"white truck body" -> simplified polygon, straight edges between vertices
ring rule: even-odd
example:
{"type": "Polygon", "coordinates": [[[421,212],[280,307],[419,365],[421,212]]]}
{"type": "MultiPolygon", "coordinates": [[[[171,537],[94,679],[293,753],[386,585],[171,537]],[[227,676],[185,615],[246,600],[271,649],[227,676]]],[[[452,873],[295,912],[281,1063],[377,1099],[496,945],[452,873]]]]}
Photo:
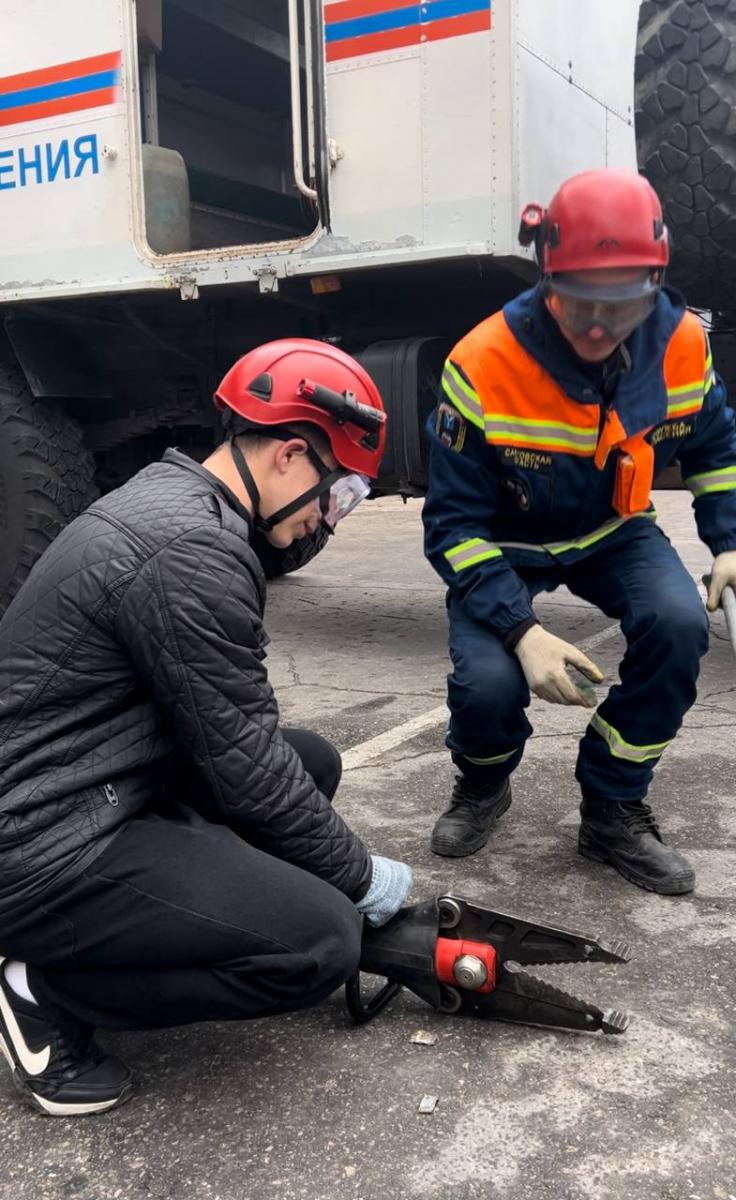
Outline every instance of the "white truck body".
{"type": "MultiPolygon", "coordinates": [[[[638,0],[434,0],[411,5],[405,0],[298,0],[314,23],[323,63],[301,83],[307,191],[318,172],[316,127],[324,121],[321,142],[332,161],[323,171],[327,189],[313,233],[281,240],[156,254],[146,240],[143,139],[156,140],[150,85],[141,67],[139,28],[144,0],[26,0],[12,5],[5,1],[0,32],[0,300],[7,302],[179,289],[187,299],[208,287],[258,282],[265,292],[290,275],[320,276],[367,267],[477,256],[522,257],[516,238],[520,206],[528,199],[548,200],[560,180],[577,170],[602,165],[636,167],[633,106],[638,0]],[[325,92],[310,98],[323,79],[325,92]]],[[[233,0],[178,0],[187,7],[216,8],[223,28],[240,18],[233,0]]]]}

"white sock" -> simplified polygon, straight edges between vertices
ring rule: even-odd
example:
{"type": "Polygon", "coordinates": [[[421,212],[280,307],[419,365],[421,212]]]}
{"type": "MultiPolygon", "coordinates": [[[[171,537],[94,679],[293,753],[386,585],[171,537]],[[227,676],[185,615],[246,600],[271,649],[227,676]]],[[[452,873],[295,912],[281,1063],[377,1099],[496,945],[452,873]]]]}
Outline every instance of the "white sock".
{"type": "Polygon", "coordinates": [[[6,963],[5,968],[5,978],[12,990],[20,997],[32,1003],[38,1003],[30,989],[27,976],[26,964],[15,960],[6,963]]]}

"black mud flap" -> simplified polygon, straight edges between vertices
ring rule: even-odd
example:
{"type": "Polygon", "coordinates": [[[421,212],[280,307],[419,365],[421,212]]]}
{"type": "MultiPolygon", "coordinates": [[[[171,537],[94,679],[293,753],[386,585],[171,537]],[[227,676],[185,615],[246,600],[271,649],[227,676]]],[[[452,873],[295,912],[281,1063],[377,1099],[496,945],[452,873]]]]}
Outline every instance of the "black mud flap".
{"type": "Polygon", "coordinates": [[[376,488],[379,492],[421,495],[426,491],[428,479],[428,445],[425,434],[426,421],[437,403],[439,384],[444,362],[452,343],[448,338],[419,337],[407,339],[376,342],[356,356],[371,375],[380,391],[389,417],[387,444],[376,488]]]}

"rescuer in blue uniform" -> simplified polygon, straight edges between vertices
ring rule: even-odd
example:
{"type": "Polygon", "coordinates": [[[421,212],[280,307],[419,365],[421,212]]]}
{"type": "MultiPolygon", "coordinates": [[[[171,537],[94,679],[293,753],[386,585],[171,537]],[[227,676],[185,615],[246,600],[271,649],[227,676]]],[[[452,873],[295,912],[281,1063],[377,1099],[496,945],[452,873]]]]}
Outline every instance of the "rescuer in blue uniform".
{"type": "Polygon", "coordinates": [[[662,288],[670,251],[660,203],[648,183],[635,173],[606,170],[585,172],[564,182],[546,210],[529,204],[522,215],[522,240],[536,243],[541,281],[470,332],[453,350],[445,365],[440,402],[430,421],[430,487],[424,510],[426,555],[447,584],[452,672],[447,684],[450,721],[447,743],[459,772],[449,808],[437,821],[431,840],[435,854],[470,855],[485,845],[495,820],[511,805],[510,779],[532,730],[525,712],[532,693],[550,702],[595,708],[580,745],[576,775],[582,791],[580,853],[611,864],[633,883],[653,891],[675,895],[693,890],[695,875],[684,857],[664,844],[646,797],[655,766],[695,699],[699,663],[708,646],[708,623],[695,583],[657,524],[649,493],[656,474],[676,460],[692,493],[699,535],[715,556],[707,608],[717,609],[724,585],[736,582],[736,430],[702,325],[677,293],[662,288]],[[589,683],[574,684],[567,666],[600,683],[602,673],[581,651],[545,630],[534,613],[533,598],[562,584],[619,622],[628,643],[619,678],[599,707],[589,683]]]}

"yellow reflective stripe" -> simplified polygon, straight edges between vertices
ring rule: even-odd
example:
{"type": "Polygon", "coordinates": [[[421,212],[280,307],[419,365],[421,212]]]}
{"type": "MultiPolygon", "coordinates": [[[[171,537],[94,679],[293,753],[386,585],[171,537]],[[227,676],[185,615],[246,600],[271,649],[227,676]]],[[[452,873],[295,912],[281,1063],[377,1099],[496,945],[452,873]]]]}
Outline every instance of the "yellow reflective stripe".
{"type": "Polygon", "coordinates": [[[454,365],[447,359],[442,376],[442,388],[452,403],[462,415],[479,428],[483,430],[483,409],[478,395],[466,382],[454,365]]]}
{"type": "Polygon", "coordinates": [[[578,433],[561,429],[552,423],[542,423],[533,429],[521,423],[486,416],[485,429],[486,439],[490,442],[505,444],[521,442],[526,447],[533,448],[539,446],[573,450],[595,454],[597,439],[597,433],[578,433]]]}
{"type": "Polygon", "coordinates": [[[713,366],[713,358],[710,345],[710,339],[706,333],[706,344],[707,354],[705,364],[705,372],[704,395],[707,394],[715,382],[715,372],[713,366]]]}
{"type": "Polygon", "coordinates": [[[704,379],[700,377],[694,381],[667,389],[668,396],[680,396],[690,393],[695,394],[702,390],[704,379]]]}
{"type": "Polygon", "coordinates": [[[554,555],[562,554],[569,550],[576,550],[585,549],[601,540],[621,527],[625,522],[641,517],[655,521],[657,516],[656,510],[650,509],[648,511],[610,520],[586,536],[565,542],[534,544],[502,541],[497,544],[502,550],[509,549],[516,549],[554,555]]]}
{"type": "Polygon", "coordinates": [[[538,447],[594,454],[598,438],[598,430],[574,425],[564,422],[541,418],[524,418],[495,412],[485,414],[485,435],[488,442],[501,444],[520,443],[525,447],[532,448],[538,447]]]}
{"type": "Polygon", "coordinates": [[[508,753],[495,756],[482,758],[472,757],[468,755],[463,755],[469,762],[475,765],[483,766],[492,765],[507,761],[519,751],[516,749],[508,753]]]}
{"type": "Polygon", "coordinates": [[[552,428],[568,432],[574,435],[581,435],[597,439],[597,429],[592,429],[588,426],[579,427],[568,423],[544,418],[524,418],[501,413],[487,413],[485,419],[531,428],[535,427],[552,428]]]}
{"type": "Polygon", "coordinates": [[[671,744],[671,740],[651,745],[639,746],[627,742],[617,730],[595,713],[591,720],[590,724],[607,743],[612,756],[636,763],[642,763],[654,758],[659,758],[666,748],[671,744]]]}
{"type": "Polygon", "coordinates": [[[480,538],[472,538],[458,545],[445,552],[445,557],[455,573],[465,569],[479,562],[502,556],[502,552],[497,545],[480,538]]]}
{"type": "Polygon", "coordinates": [[[697,412],[702,408],[706,387],[706,377],[685,384],[667,389],[668,402],[666,418],[672,419],[697,412]]]}
{"type": "Polygon", "coordinates": [[[571,449],[577,451],[582,450],[588,450],[591,455],[595,453],[596,443],[592,442],[590,446],[583,445],[570,439],[531,434],[524,432],[523,434],[506,431],[502,432],[486,430],[487,441],[503,444],[522,442],[523,448],[536,449],[534,448],[571,449]]]}
{"type": "Polygon", "coordinates": [[[507,434],[535,440],[569,442],[581,447],[588,447],[594,450],[598,439],[598,430],[585,427],[579,427],[550,419],[529,419],[497,413],[487,413],[485,417],[486,434],[492,433],[507,434]]]}
{"type": "Polygon", "coordinates": [[[695,498],[710,493],[723,492],[736,489],[736,466],[731,466],[714,470],[689,477],[684,481],[695,498]]]}

